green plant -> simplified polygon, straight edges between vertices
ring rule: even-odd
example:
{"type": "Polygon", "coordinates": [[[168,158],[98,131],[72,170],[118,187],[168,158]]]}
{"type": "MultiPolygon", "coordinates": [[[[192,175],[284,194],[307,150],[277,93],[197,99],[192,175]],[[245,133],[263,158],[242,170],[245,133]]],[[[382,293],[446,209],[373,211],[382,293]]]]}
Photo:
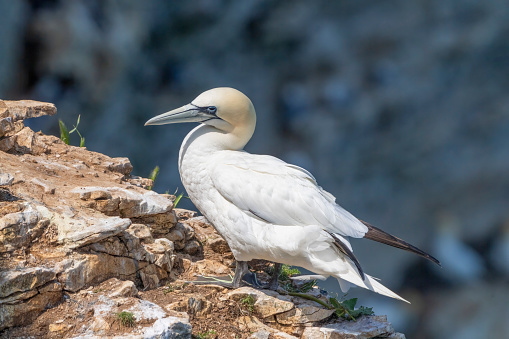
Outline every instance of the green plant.
{"type": "Polygon", "coordinates": [[[279,275],[279,279],[283,281],[289,280],[290,277],[301,273],[299,270],[288,265],[283,264],[279,275]]]}
{"type": "Polygon", "coordinates": [[[85,138],[82,136],[77,128],[80,122],[80,116],[79,114],[76,124],[72,126],[74,127],[70,132],[63,121],[59,119],[59,123],[60,135],[61,140],[68,145],[69,145],[70,141],[70,134],[76,132],[79,136],[81,140],[80,141],[80,147],[84,147],[85,145],[85,138]]]}
{"type": "Polygon", "coordinates": [[[133,313],[125,311],[123,311],[116,314],[117,318],[120,322],[122,326],[127,327],[134,327],[135,323],[135,318],[133,313]]]}
{"type": "Polygon", "coordinates": [[[155,167],[151,172],[148,177],[148,178],[152,180],[152,185],[147,187],[148,190],[152,190],[153,185],[154,185],[157,178],[159,174],[160,169],[159,166],[155,166],[155,167]]]}
{"type": "Polygon", "coordinates": [[[173,203],[173,207],[176,208],[179,202],[183,196],[185,194],[181,193],[177,196],[176,197],[176,198],[173,203]]]}
{"type": "Polygon", "coordinates": [[[362,306],[361,305],[358,309],[354,309],[358,299],[354,298],[342,301],[339,301],[335,298],[332,297],[328,300],[335,310],[336,315],[339,317],[343,317],[346,319],[350,318],[352,320],[356,319],[363,315],[374,315],[373,309],[362,306]]]}
{"type": "Polygon", "coordinates": [[[198,332],[194,337],[198,339],[208,339],[212,337],[210,336],[214,336],[217,335],[217,332],[214,330],[209,330],[205,332],[198,332]]]}
{"type": "Polygon", "coordinates": [[[248,312],[251,313],[254,311],[254,306],[255,300],[253,296],[251,295],[247,295],[247,296],[240,300],[242,306],[245,307],[248,312]]]}

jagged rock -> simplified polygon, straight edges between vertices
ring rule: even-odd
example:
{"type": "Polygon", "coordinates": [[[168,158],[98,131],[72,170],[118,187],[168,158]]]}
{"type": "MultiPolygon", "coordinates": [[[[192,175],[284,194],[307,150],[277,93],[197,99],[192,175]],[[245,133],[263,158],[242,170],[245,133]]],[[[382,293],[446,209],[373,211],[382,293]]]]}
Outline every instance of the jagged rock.
{"type": "Polygon", "coordinates": [[[39,117],[47,115],[56,115],[57,110],[54,104],[50,103],[28,100],[13,101],[5,100],[0,100],[1,105],[0,108],[0,118],[12,117],[13,121],[25,120],[26,119],[39,117]]]}
{"type": "Polygon", "coordinates": [[[44,227],[49,224],[49,220],[43,217],[36,207],[29,203],[24,203],[21,211],[8,214],[0,218],[0,252],[7,252],[15,250],[17,248],[25,246],[42,233],[44,227]]]}
{"type": "Polygon", "coordinates": [[[148,242],[152,242],[153,240],[152,235],[148,226],[143,224],[133,224],[125,231],[140,239],[148,242]]]}
{"type": "MultiPolygon", "coordinates": [[[[108,215],[118,215],[125,218],[132,218],[164,214],[171,211],[173,205],[171,201],[163,197],[152,191],[146,191],[142,194],[136,191],[126,189],[117,187],[78,187],[70,191],[73,193],[79,193],[82,200],[93,200],[89,206],[103,212],[108,215]]],[[[167,221],[176,221],[173,217],[167,221]]]]}
{"type": "Polygon", "coordinates": [[[165,236],[174,243],[176,249],[181,250],[185,248],[186,242],[194,238],[195,234],[194,229],[190,226],[186,224],[178,222],[165,236]]]}
{"type": "Polygon", "coordinates": [[[182,318],[174,317],[170,316],[165,318],[159,319],[149,328],[144,331],[143,338],[146,339],[173,338],[177,339],[178,338],[186,339],[191,338],[192,334],[192,328],[190,323],[186,318],[182,318]]]}
{"type": "Polygon", "coordinates": [[[319,327],[308,327],[304,329],[302,336],[303,339],[312,339],[318,337],[328,339],[366,339],[382,337],[405,339],[404,335],[395,332],[391,324],[387,322],[386,316],[364,316],[354,321],[344,321],[319,327]]]}
{"type": "Polygon", "coordinates": [[[276,321],[281,324],[288,325],[298,325],[303,324],[308,325],[317,322],[322,321],[330,317],[335,311],[323,308],[324,307],[314,306],[318,304],[311,302],[300,302],[295,308],[286,312],[275,315],[276,321]]]}
{"type": "Polygon", "coordinates": [[[6,134],[10,132],[15,129],[13,122],[12,117],[8,117],[4,118],[1,118],[0,121],[0,137],[2,137],[6,134]]]}
{"type": "Polygon", "coordinates": [[[129,159],[124,157],[119,157],[121,158],[113,158],[111,162],[105,164],[109,170],[120,173],[124,175],[129,175],[134,167],[131,164],[129,159]]]}
{"type": "Polygon", "coordinates": [[[62,272],[58,279],[62,284],[64,289],[70,291],[74,292],[92,284],[97,283],[115,277],[122,279],[134,279],[134,275],[139,269],[147,266],[147,262],[136,262],[134,259],[125,257],[117,257],[101,253],[95,254],[85,254],[73,259],[68,259],[62,263],[62,272]]]}
{"type": "Polygon", "coordinates": [[[38,315],[46,309],[56,306],[62,300],[62,293],[59,291],[54,291],[52,292],[40,293],[20,303],[9,304],[7,303],[0,303],[0,327],[0,331],[8,327],[24,325],[24,324],[32,322],[38,315]]]}
{"type": "Polygon", "coordinates": [[[97,242],[115,235],[119,234],[130,226],[132,220],[116,217],[108,217],[104,216],[100,217],[95,217],[83,214],[82,216],[71,216],[64,214],[54,213],[53,215],[52,222],[58,227],[58,241],[63,244],[65,244],[70,248],[77,248],[92,243],[97,242]]]}
{"type": "Polygon", "coordinates": [[[138,295],[138,290],[133,282],[128,280],[126,281],[120,281],[115,278],[103,282],[102,286],[108,288],[108,297],[112,298],[125,297],[134,297],[138,295]]]}
{"type": "Polygon", "coordinates": [[[296,339],[297,337],[291,335],[268,326],[263,323],[255,317],[251,316],[243,316],[238,319],[238,325],[240,329],[249,330],[252,334],[247,338],[254,339],[290,339],[296,339]]]}
{"type": "Polygon", "coordinates": [[[16,139],[14,145],[14,150],[23,154],[32,154],[37,155],[48,151],[48,147],[41,139],[39,134],[33,132],[29,127],[25,127],[15,135],[16,139]]]}
{"type": "Polygon", "coordinates": [[[33,268],[26,268],[22,269],[5,271],[0,273],[0,298],[4,298],[14,293],[29,291],[39,287],[55,279],[57,272],[53,269],[41,267],[37,267],[33,268]]]}
{"type": "Polygon", "coordinates": [[[249,287],[242,287],[228,293],[227,295],[230,299],[238,301],[248,296],[255,298],[254,309],[261,318],[266,318],[270,316],[287,312],[294,309],[295,305],[288,296],[283,296],[276,292],[268,290],[259,290],[249,287]]]}

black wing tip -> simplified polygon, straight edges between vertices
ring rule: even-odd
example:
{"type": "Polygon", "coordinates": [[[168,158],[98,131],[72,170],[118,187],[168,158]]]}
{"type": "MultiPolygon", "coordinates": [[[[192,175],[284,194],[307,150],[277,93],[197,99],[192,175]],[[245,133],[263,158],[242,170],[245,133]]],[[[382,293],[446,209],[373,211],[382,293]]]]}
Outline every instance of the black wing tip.
{"type": "Polygon", "coordinates": [[[326,231],[334,240],[334,245],[354,263],[363,281],[366,279],[365,274],[359,262],[351,250],[333,233],[326,231]]]}
{"type": "Polygon", "coordinates": [[[442,267],[440,261],[431,255],[424,251],[410,244],[405,241],[386,232],[364,221],[359,219],[364,225],[368,227],[368,232],[364,235],[364,239],[365,238],[385,244],[394,247],[408,251],[418,255],[442,267]]]}

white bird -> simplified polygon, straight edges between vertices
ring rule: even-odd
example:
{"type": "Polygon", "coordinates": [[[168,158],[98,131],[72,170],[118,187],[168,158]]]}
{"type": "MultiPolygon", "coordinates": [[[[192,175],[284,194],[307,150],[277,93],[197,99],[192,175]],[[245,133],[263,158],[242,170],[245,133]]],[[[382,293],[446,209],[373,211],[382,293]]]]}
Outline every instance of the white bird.
{"type": "MultiPolygon", "coordinates": [[[[255,108],[249,98],[239,91],[232,88],[215,88],[202,93],[189,104],[150,119],[144,125],[157,125],[187,122],[202,123],[190,132],[184,140],[179,153],[179,169],[182,182],[193,203],[227,241],[237,262],[232,287],[239,287],[243,276],[248,271],[247,260],[261,259],[305,268],[324,277],[333,276],[338,279],[342,291],[346,292],[351,285],[356,285],[390,297],[406,301],[370,276],[364,273],[346,237],[367,238],[416,253],[438,264],[435,258],[407,243],[355,217],[335,202],[335,197],[321,188],[311,174],[306,170],[271,156],[250,154],[242,150],[254,133],[256,122],[255,108]]],[[[277,271],[271,282],[271,288],[277,287],[277,271]]]]}

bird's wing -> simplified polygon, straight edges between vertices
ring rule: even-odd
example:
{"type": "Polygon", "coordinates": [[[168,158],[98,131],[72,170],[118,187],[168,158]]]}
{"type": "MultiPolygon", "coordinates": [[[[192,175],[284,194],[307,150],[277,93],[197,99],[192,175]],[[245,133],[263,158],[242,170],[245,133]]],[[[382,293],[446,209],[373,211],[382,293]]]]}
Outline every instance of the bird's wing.
{"type": "Polygon", "coordinates": [[[298,226],[315,225],[322,225],[326,231],[344,236],[363,237],[368,228],[356,218],[340,206],[335,203],[335,197],[321,188],[309,172],[297,166],[288,164],[278,158],[262,155],[255,155],[244,152],[222,151],[217,154],[211,163],[212,179],[214,186],[223,197],[244,211],[273,224],[298,226]]]}

